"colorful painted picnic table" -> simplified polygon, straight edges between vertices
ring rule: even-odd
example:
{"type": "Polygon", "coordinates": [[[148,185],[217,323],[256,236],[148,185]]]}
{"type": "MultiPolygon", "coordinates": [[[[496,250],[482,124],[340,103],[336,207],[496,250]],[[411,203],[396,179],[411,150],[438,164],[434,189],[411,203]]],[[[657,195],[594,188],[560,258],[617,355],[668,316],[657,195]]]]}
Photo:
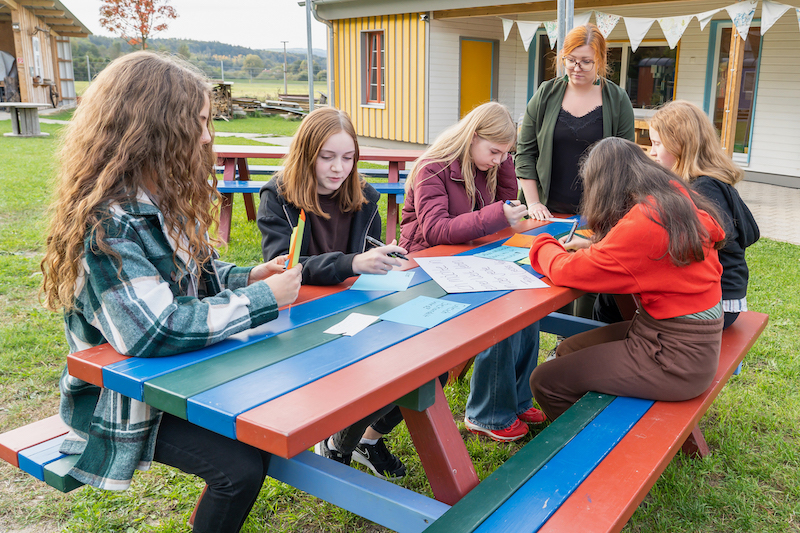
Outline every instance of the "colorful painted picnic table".
{"type": "Polygon", "coordinates": [[[68,358],[69,373],[86,381],[109,388],[227,436],[235,438],[284,458],[294,458],[321,440],[398,399],[415,446],[436,499],[451,506],[479,483],[478,479],[437,377],[502,339],[557,310],[583,293],[563,287],[447,295],[416,263],[413,258],[476,253],[498,246],[515,233],[561,233],[566,225],[526,222],[462,246],[439,246],[412,254],[406,268],[415,271],[409,289],[401,292],[348,290],[354,279],[333,287],[303,287],[298,302],[280,311],[278,319],[204,349],[165,358],[130,358],[117,354],[108,344],[73,354],[68,358]],[[430,329],[382,321],[351,337],[322,333],[352,312],[378,315],[420,295],[470,304],[462,313],[430,329]]]}

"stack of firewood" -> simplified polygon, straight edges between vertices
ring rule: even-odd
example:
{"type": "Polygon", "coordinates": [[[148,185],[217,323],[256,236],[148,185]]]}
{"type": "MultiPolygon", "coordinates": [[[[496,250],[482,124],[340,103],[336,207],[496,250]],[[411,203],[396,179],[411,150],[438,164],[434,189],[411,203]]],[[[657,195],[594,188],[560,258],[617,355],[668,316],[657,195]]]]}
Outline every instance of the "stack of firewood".
{"type": "Polygon", "coordinates": [[[212,119],[223,119],[227,120],[231,118],[234,113],[231,91],[231,82],[215,82],[212,91],[212,101],[211,99],[212,115],[212,119]]]}

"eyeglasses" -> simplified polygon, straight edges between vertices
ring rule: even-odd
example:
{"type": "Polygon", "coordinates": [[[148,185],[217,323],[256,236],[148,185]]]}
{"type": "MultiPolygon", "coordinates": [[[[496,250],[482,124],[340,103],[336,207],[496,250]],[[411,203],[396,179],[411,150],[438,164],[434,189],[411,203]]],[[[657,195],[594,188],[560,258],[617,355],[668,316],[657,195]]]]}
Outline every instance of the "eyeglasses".
{"type": "Polygon", "coordinates": [[[574,69],[575,67],[580,66],[580,69],[584,71],[592,69],[596,61],[587,59],[579,60],[572,57],[565,57],[564,62],[566,67],[574,69]]]}

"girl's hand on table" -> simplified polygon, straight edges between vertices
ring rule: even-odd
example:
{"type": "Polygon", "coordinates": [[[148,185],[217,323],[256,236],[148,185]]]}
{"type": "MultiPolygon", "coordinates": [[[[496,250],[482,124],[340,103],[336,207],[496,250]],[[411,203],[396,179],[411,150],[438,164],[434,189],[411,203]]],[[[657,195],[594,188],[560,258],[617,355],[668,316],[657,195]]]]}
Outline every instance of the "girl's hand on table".
{"type": "Polygon", "coordinates": [[[264,282],[270,287],[276,300],[278,307],[282,307],[293,303],[298,297],[302,279],[302,265],[299,264],[290,269],[285,270],[281,273],[269,276],[264,282]]]}
{"type": "Polygon", "coordinates": [[[521,205],[518,200],[508,200],[503,205],[504,214],[510,226],[513,226],[521,221],[527,214],[527,208],[525,205],[521,205]]]}
{"type": "Polygon", "coordinates": [[[559,239],[559,243],[560,243],[564,246],[565,250],[572,252],[576,251],[580,249],[587,249],[592,245],[590,240],[577,235],[574,235],[571,241],[567,244],[566,240],[569,236],[564,236],[559,239]]]}
{"type": "Polygon", "coordinates": [[[375,274],[384,275],[395,266],[402,266],[399,259],[388,255],[394,253],[405,255],[408,253],[404,248],[398,246],[395,239],[389,244],[371,249],[366,252],[357,255],[353,258],[352,269],[355,274],[375,274]]]}
{"type": "Polygon", "coordinates": [[[543,221],[547,219],[552,217],[552,215],[546,206],[540,202],[536,201],[538,202],[529,203],[527,207],[528,215],[531,219],[539,221],[543,221]]]}

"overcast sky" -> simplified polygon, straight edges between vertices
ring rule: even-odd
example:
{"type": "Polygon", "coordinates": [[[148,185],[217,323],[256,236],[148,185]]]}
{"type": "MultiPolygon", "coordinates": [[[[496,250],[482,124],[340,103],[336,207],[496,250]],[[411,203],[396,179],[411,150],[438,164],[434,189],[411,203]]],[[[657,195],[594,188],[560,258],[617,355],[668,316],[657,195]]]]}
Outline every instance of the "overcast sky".
{"type": "MultiPolygon", "coordinates": [[[[152,38],[184,38],[198,40],[216,41],[258,49],[283,49],[282,41],[288,41],[287,48],[307,48],[305,8],[299,6],[296,0],[169,0],[169,4],[178,12],[178,18],[168,22],[169,27],[166,31],[155,34],[152,38]]],[[[112,35],[98,24],[101,0],[62,0],[63,5],[96,35],[112,35]]],[[[327,49],[326,26],[316,21],[312,15],[312,32],[313,48],[327,49]]]]}

